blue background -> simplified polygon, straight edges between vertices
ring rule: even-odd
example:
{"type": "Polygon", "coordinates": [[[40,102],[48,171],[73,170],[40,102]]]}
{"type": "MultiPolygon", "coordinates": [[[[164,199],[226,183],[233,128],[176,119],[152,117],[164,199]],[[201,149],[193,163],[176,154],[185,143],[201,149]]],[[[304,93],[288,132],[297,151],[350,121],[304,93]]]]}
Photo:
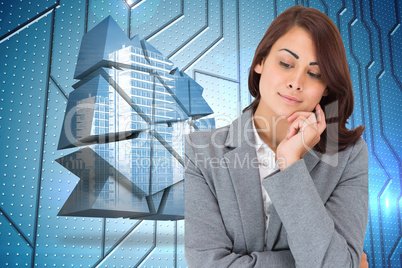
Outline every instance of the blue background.
{"type": "Polygon", "coordinates": [[[256,47],[272,20],[288,7],[299,4],[316,8],[327,14],[336,24],[343,37],[355,91],[355,110],[350,122],[352,127],[361,124],[367,126],[363,136],[367,143],[370,154],[369,170],[370,212],[364,249],[368,256],[370,267],[402,267],[401,171],[402,141],[401,135],[402,67],[402,38],[401,15],[402,1],[395,0],[283,1],[200,0],[194,1],[168,0],[164,1],[80,0],[0,1],[0,130],[0,267],[12,266],[45,267],[129,267],[142,266],[185,267],[184,250],[184,221],[146,221],[102,218],[58,217],[57,214],[79,180],[54,160],[75,150],[57,150],[68,95],[72,90],[74,72],[82,36],[110,14],[130,38],[138,33],[140,39],[144,38],[204,88],[204,97],[213,110],[217,127],[227,124],[238,116],[251,100],[247,87],[248,70],[256,47]]]}

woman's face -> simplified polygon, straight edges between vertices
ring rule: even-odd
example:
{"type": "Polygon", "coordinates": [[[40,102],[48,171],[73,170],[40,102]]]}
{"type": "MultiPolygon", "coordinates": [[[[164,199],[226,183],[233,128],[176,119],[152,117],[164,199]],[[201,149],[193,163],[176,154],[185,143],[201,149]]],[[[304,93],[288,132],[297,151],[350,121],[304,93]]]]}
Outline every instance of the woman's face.
{"type": "Polygon", "coordinates": [[[326,93],[326,84],[321,77],[320,69],[317,63],[315,49],[312,38],[306,30],[296,26],[289,31],[275,42],[265,60],[259,64],[253,70],[261,75],[259,84],[261,97],[257,110],[261,114],[267,116],[283,116],[288,117],[296,111],[313,111],[315,107],[326,93]]]}

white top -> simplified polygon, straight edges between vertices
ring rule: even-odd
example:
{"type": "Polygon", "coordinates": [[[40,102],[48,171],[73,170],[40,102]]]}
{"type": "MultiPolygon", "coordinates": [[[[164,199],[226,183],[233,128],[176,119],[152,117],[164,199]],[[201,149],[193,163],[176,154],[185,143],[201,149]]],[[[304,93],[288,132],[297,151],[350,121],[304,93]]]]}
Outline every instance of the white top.
{"type": "Polygon", "coordinates": [[[256,152],[258,160],[261,185],[263,202],[264,203],[265,221],[265,243],[266,245],[268,230],[268,226],[270,213],[269,208],[272,203],[262,183],[263,179],[272,173],[280,169],[275,161],[275,154],[269,147],[260,137],[256,130],[254,123],[254,120],[252,120],[252,124],[255,136],[256,144],[256,152]]]}

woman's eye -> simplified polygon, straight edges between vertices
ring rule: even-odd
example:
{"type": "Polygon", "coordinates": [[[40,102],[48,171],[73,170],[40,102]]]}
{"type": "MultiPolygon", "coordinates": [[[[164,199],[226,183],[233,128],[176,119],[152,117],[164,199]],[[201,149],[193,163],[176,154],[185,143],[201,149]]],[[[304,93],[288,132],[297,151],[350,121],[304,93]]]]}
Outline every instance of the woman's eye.
{"type": "Polygon", "coordinates": [[[286,68],[288,68],[292,67],[292,66],[284,62],[280,61],[280,65],[286,68]]]}
{"type": "Polygon", "coordinates": [[[308,72],[309,75],[314,78],[320,79],[321,77],[321,75],[310,72],[308,72]]]}

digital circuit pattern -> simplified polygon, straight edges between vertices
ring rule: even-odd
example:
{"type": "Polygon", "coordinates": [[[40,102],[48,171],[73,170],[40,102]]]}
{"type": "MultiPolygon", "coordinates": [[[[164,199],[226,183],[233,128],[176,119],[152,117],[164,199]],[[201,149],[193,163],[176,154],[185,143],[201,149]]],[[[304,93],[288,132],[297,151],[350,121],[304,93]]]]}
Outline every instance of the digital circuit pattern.
{"type": "MultiPolygon", "coordinates": [[[[116,142],[128,142],[130,135],[145,135],[144,144],[151,156],[151,143],[155,149],[152,153],[169,153],[170,164],[180,163],[150,131],[166,132],[155,128],[160,124],[142,123],[149,132],[125,132],[143,129],[130,127],[136,120],[127,119],[112,132],[124,135],[106,135],[106,127],[91,128],[90,138],[80,141],[88,144],[77,147],[59,144],[70,96],[88,77],[75,77],[83,37],[103,21],[113,19],[129,41],[144,40],[176,67],[203,88],[202,96],[213,112],[205,120],[215,119],[215,127],[226,125],[236,118],[251,100],[247,87],[248,74],[255,49],[272,20],[285,9],[296,4],[314,7],[325,13],[335,22],[343,38],[355,93],[355,110],[350,122],[351,127],[361,124],[367,126],[363,136],[367,143],[370,154],[369,170],[370,212],[364,247],[371,267],[402,267],[401,173],[402,139],[401,135],[402,55],[401,0],[270,0],[266,1],[218,0],[37,0],[1,0],[0,5],[0,70],[2,77],[0,84],[0,173],[1,177],[0,214],[0,266],[46,267],[139,267],[187,267],[184,257],[184,220],[173,221],[137,219],[70,216],[58,216],[80,180],[73,166],[83,161],[72,161],[71,155],[87,147],[104,159],[104,152],[117,152],[116,142]],[[105,143],[89,145],[94,135],[105,143]],[[72,162],[65,169],[62,159],[72,162]]],[[[130,72],[130,68],[98,67],[100,76],[86,82],[96,83],[106,92],[110,86],[118,85],[124,90],[124,82],[115,80],[123,75],[124,70],[130,72]],[[105,75],[112,77],[114,82],[104,79],[105,75]]],[[[162,124],[165,129],[183,124],[192,132],[192,126],[185,120],[162,124]]],[[[138,188],[149,195],[149,189],[144,186],[138,188]]],[[[105,178],[105,185],[112,185],[110,177],[105,178]]],[[[106,111],[99,108],[98,113],[106,117],[106,111]]],[[[170,146],[180,155],[179,146],[170,146]]],[[[173,180],[151,193],[157,193],[173,180]]],[[[155,212],[160,205],[155,197],[155,212]]],[[[108,109],[116,106],[98,105],[108,109]]],[[[103,189],[97,189],[102,195],[103,189]]]]}

